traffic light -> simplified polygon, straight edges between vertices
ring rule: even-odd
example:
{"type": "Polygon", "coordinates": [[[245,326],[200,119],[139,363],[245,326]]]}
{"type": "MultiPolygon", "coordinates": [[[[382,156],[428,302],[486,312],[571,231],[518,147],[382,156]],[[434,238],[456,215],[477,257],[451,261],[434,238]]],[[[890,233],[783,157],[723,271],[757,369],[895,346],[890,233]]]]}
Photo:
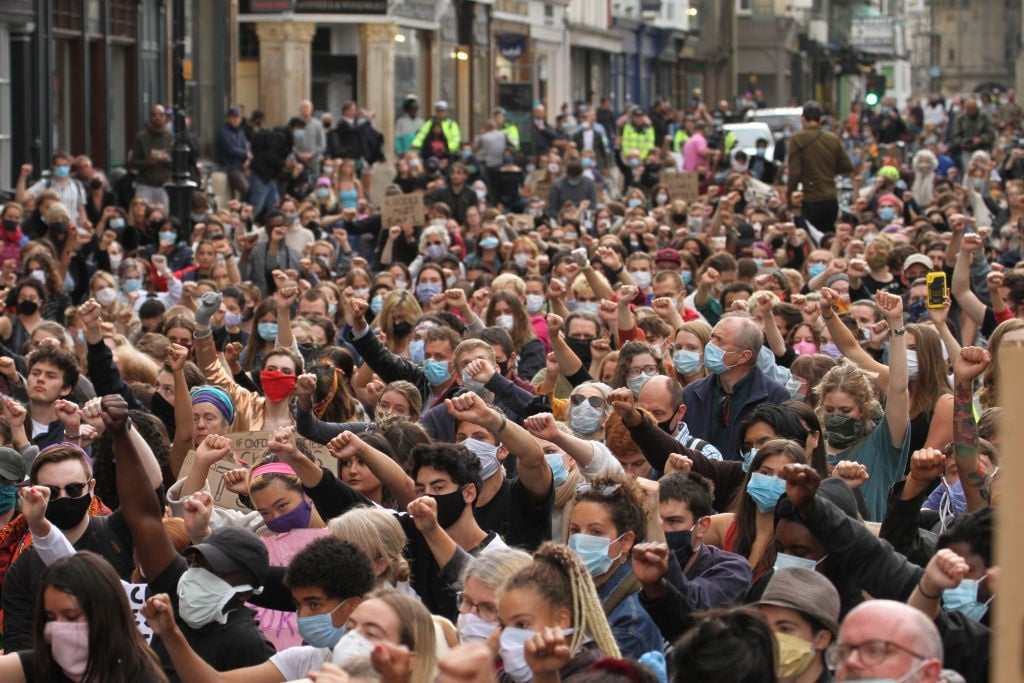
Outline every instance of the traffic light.
{"type": "Polygon", "coordinates": [[[886,79],[884,75],[872,70],[866,75],[866,87],[865,102],[869,107],[873,107],[878,104],[886,89],[886,79]]]}

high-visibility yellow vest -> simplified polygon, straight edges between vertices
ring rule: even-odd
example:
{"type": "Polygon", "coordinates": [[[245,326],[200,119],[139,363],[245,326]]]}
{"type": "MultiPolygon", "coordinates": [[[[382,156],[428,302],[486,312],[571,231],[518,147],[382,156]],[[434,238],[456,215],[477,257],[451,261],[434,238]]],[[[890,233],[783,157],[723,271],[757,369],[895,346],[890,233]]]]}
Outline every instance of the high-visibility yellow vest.
{"type": "Polygon", "coordinates": [[[509,122],[507,122],[502,126],[501,131],[506,137],[511,145],[518,151],[520,148],[520,135],[517,126],[509,122]]]}
{"type": "Polygon", "coordinates": [[[680,153],[684,144],[690,139],[690,136],[684,128],[679,128],[675,133],[673,137],[673,143],[672,148],[675,153],[680,153]]]}
{"type": "Polygon", "coordinates": [[[623,128],[621,144],[621,148],[624,156],[634,149],[639,150],[642,158],[645,157],[650,150],[655,147],[655,133],[652,126],[647,126],[643,132],[639,132],[633,127],[632,123],[627,123],[623,128]]]}
{"type": "MultiPolygon", "coordinates": [[[[441,122],[442,131],[445,136],[449,150],[453,154],[458,153],[461,145],[461,135],[458,123],[450,119],[446,119],[441,122]]],[[[435,119],[431,118],[426,121],[417,134],[413,141],[412,146],[417,149],[421,148],[423,143],[433,126],[435,119]]]]}

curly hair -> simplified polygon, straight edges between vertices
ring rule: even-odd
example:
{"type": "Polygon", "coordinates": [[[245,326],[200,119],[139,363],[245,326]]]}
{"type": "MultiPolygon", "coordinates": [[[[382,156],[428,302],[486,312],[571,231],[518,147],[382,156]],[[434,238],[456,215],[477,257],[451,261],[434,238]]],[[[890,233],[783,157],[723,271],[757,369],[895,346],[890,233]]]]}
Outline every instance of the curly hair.
{"type": "Polygon", "coordinates": [[[288,565],[284,577],[284,585],[291,590],[298,588],[321,588],[328,598],[343,600],[353,597],[360,597],[373,590],[375,585],[375,576],[371,560],[363,550],[353,543],[331,535],[317,539],[307,545],[294,556],[288,565]]]}
{"type": "Polygon", "coordinates": [[[675,644],[671,659],[672,668],[676,673],[676,680],[704,681],[710,683],[775,683],[775,660],[776,644],[772,631],[764,617],[751,607],[716,609],[698,614],[693,625],[686,631],[675,644]]]}
{"type": "Polygon", "coordinates": [[[419,470],[424,467],[429,467],[449,475],[455,485],[461,488],[468,484],[474,484],[478,496],[481,490],[482,484],[480,463],[477,457],[464,446],[460,445],[444,443],[435,443],[416,447],[412,450],[410,473],[414,481],[419,470]]]}
{"type": "Polygon", "coordinates": [[[46,344],[31,352],[26,360],[27,373],[31,374],[33,367],[37,364],[45,362],[55,367],[63,373],[63,388],[72,389],[77,385],[80,378],[80,367],[78,359],[72,352],[57,346],[46,344]]]}
{"type": "Polygon", "coordinates": [[[635,535],[634,544],[643,543],[646,537],[646,513],[642,491],[634,478],[621,473],[617,473],[597,477],[590,481],[590,485],[577,492],[574,497],[575,506],[587,501],[598,504],[608,512],[619,535],[632,531],[635,535]]]}
{"type": "Polygon", "coordinates": [[[858,368],[846,360],[829,370],[814,389],[817,406],[816,412],[820,420],[824,423],[826,413],[823,403],[828,394],[839,391],[848,395],[860,407],[865,433],[870,433],[875,427],[874,419],[882,410],[876,394],[876,390],[870,374],[858,368]]]}
{"type": "Polygon", "coordinates": [[[505,584],[498,597],[500,602],[503,595],[513,590],[531,590],[538,594],[551,609],[566,609],[570,611],[572,632],[568,644],[570,652],[577,652],[587,637],[591,638],[606,657],[619,658],[619,649],[603,611],[601,601],[589,572],[574,552],[566,546],[548,541],[542,544],[535,553],[533,562],[513,575],[505,584]]]}
{"type": "MultiPolygon", "coordinates": [[[[92,445],[92,455],[95,481],[95,494],[111,509],[117,509],[120,505],[116,484],[116,460],[113,448],[113,435],[106,430],[92,445]]],[[[164,424],[152,414],[141,410],[130,410],[129,415],[132,419],[134,428],[138,430],[150,448],[160,468],[164,486],[169,489],[177,480],[170,467],[169,459],[171,444],[164,424]]]]}
{"type": "Polygon", "coordinates": [[[936,550],[946,548],[954,543],[962,542],[968,545],[972,551],[983,559],[986,568],[992,566],[992,548],[994,517],[993,507],[985,507],[974,512],[958,516],[940,537],[937,542],[936,550]]]}
{"type": "Polygon", "coordinates": [[[651,355],[658,369],[658,374],[665,374],[664,363],[660,355],[656,353],[651,345],[646,342],[630,340],[626,342],[619,351],[619,355],[612,381],[612,388],[621,388],[627,386],[626,382],[630,364],[635,357],[645,354],[651,355]]]}

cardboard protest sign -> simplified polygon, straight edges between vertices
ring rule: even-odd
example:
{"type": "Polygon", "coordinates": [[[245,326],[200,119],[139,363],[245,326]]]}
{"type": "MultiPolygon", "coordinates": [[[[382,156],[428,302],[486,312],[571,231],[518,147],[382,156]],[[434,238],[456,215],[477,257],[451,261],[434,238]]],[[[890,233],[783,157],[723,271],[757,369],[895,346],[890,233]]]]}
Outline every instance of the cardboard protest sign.
{"type": "Polygon", "coordinates": [[[699,175],[695,172],[684,172],[680,173],[662,173],[661,180],[668,190],[671,200],[682,200],[688,202],[692,202],[698,200],[699,196],[699,175]]]}
{"type": "Polygon", "coordinates": [[[386,230],[393,226],[409,223],[416,225],[422,224],[424,219],[423,192],[414,192],[387,196],[383,199],[381,210],[382,229],[386,230]]]}
{"type": "MultiPolygon", "coordinates": [[[[207,478],[214,501],[214,505],[222,508],[235,509],[245,512],[252,512],[250,508],[240,504],[236,494],[228,490],[223,478],[226,472],[248,466],[262,458],[267,450],[267,443],[271,432],[267,431],[230,433],[223,435],[233,440],[232,449],[228,456],[220,460],[211,467],[207,478]]],[[[335,459],[330,454],[326,446],[312,442],[295,434],[294,439],[300,451],[310,454],[315,462],[320,466],[335,469],[335,459]]],[[[184,462],[180,476],[186,476],[190,472],[195,460],[195,452],[190,452],[184,462]]]]}

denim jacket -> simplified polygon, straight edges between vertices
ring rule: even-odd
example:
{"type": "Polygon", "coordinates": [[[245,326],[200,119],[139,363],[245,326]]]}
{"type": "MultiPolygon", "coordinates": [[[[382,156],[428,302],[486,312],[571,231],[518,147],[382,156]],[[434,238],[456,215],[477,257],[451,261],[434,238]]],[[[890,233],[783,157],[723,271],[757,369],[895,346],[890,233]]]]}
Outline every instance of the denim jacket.
{"type": "MultiPolygon", "coordinates": [[[[646,610],[640,604],[638,593],[634,593],[619,603],[608,617],[608,623],[621,652],[622,657],[638,659],[644,654],[651,651],[664,652],[664,638],[646,610]]],[[[631,561],[627,561],[619,567],[605,583],[597,588],[599,597],[603,602],[608,599],[618,586],[632,575],[631,561]]]]}

